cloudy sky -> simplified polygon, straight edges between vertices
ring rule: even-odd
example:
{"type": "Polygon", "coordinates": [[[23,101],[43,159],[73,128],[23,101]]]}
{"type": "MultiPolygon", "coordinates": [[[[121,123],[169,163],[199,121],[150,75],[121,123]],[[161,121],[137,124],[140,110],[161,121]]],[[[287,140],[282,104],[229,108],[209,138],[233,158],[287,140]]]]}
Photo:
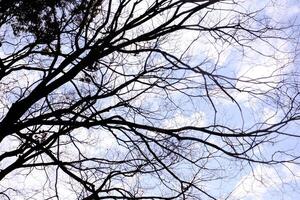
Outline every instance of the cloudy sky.
{"type": "MultiPolygon", "coordinates": [[[[187,45],[194,41],[187,52],[191,65],[205,61],[208,70],[212,63],[217,63],[220,73],[230,76],[238,77],[242,80],[255,79],[276,83],[281,80],[281,75],[290,72],[298,70],[299,56],[292,53],[299,49],[296,43],[298,35],[290,29],[284,34],[291,35],[296,39],[287,42],[274,37],[267,42],[258,40],[250,42],[252,49],[248,48],[243,49],[234,43],[231,45],[215,39],[208,34],[202,35],[194,31],[186,31],[169,36],[170,40],[161,45],[161,49],[186,49],[187,45]]],[[[295,200],[300,194],[300,167],[291,163],[273,166],[268,166],[253,163],[250,167],[247,163],[240,166],[234,166],[226,169],[223,175],[226,179],[206,184],[206,188],[224,199],[233,200],[237,199],[253,200],[276,199],[295,200]],[[233,171],[239,169],[243,171],[233,171]]],[[[234,92],[230,94],[238,101],[240,108],[233,102],[218,91],[216,91],[214,101],[219,108],[218,112],[220,123],[224,123],[232,127],[239,126],[243,123],[245,129],[249,128],[257,121],[263,121],[271,124],[277,122],[282,114],[272,106],[267,106],[258,99],[253,98],[247,93],[234,92]],[[237,114],[240,109],[244,110],[244,115],[237,114]]],[[[300,13],[300,0],[292,0],[273,1],[269,0],[244,0],[238,5],[224,4],[220,7],[216,6],[219,11],[212,12],[204,23],[208,26],[224,19],[222,23],[226,24],[234,17],[235,13],[225,11],[233,6],[235,10],[247,11],[258,10],[265,7],[261,15],[272,19],[272,23],[276,22],[281,24],[300,23],[297,17],[300,13]]],[[[182,102],[182,107],[185,111],[175,112],[169,119],[162,121],[161,125],[166,128],[173,127],[178,127],[186,125],[205,126],[209,125],[215,119],[211,113],[212,107],[202,106],[201,102],[196,101],[192,104],[184,104],[185,100],[179,92],[173,92],[172,97],[178,102],[182,102]]],[[[92,154],[106,154],[109,149],[117,148],[118,144],[111,134],[103,132],[100,138],[93,135],[93,130],[78,129],[76,137],[85,137],[91,140],[102,140],[97,146],[85,146],[78,143],[79,147],[92,154]],[[97,148],[100,144],[102,149],[97,148]]],[[[290,139],[278,138],[279,144],[274,147],[270,145],[262,146],[256,153],[271,156],[275,147],[285,151],[290,149],[295,152],[300,152],[300,145],[296,140],[290,139]]],[[[244,81],[240,81],[235,84],[238,88],[255,90],[261,92],[268,91],[275,85],[255,84],[244,81]]],[[[30,183],[33,189],[42,181],[43,172],[36,172],[34,176],[28,176],[24,180],[20,178],[21,188],[30,183]]],[[[144,95],[134,103],[138,105],[144,103],[151,103],[154,108],[154,103],[159,94],[151,96],[144,95]]],[[[22,80],[17,74],[13,84],[23,85],[27,83],[26,77],[31,77],[27,73],[22,80]]],[[[297,125],[291,125],[288,131],[298,135],[297,125]]],[[[4,184],[13,185],[16,180],[16,177],[12,177],[4,184]]],[[[190,76],[190,80],[200,85],[202,80],[190,76]]],[[[4,97],[0,103],[7,104],[4,97]]],[[[217,142],[215,138],[209,138],[210,141],[217,142]]],[[[254,20],[250,26],[256,27],[254,20]]],[[[60,188],[61,191],[68,190],[68,188],[60,188]]],[[[6,56],[0,50],[0,56],[6,56]]],[[[1,146],[2,150],[8,146],[1,146]]],[[[231,167],[230,163],[226,163],[228,167],[231,167]]],[[[11,148],[15,143],[10,143],[11,148]]],[[[5,91],[1,90],[3,96],[5,91]]],[[[112,99],[113,102],[119,99],[112,99]]],[[[70,148],[65,151],[72,151],[70,148]]],[[[178,56],[182,52],[178,51],[178,56]]]]}

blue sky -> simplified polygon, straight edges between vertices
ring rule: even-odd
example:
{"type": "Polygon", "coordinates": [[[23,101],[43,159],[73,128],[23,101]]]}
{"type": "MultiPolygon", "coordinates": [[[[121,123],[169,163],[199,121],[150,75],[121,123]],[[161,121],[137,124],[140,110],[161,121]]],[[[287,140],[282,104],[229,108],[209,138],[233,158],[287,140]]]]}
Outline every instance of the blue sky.
{"type": "MultiPolygon", "coordinates": [[[[195,41],[186,53],[192,66],[201,63],[201,68],[217,74],[240,79],[231,81],[237,88],[259,92],[268,92],[273,95],[272,87],[284,80],[286,84],[295,81],[285,74],[298,70],[299,59],[298,55],[299,49],[298,45],[299,29],[292,29],[280,33],[294,37],[289,40],[283,40],[276,38],[266,39],[266,41],[255,40],[242,43],[252,48],[243,48],[231,40],[231,44],[215,38],[205,32],[185,31],[170,35],[168,39],[159,47],[168,50],[177,50],[173,53],[178,56],[194,39],[195,41]],[[260,83],[248,83],[248,79],[259,79],[260,83]],[[266,85],[265,82],[273,82],[266,85]],[[262,51],[265,55],[260,55],[262,51]]],[[[175,85],[183,88],[181,91],[175,91],[165,94],[158,89],[144,94],[131,104],[159,112],[159,118],[150,122],[165,128],[192,125],[201,127],[212,125],[214,122],[234,128],[239,128],[245,130],[260,127],[256,122],[274,123],[278,122],[285,112],[271,100],[278,100],[284,105],[291,100],[279,95],[278,99],[264,99],[257,95],[252,96],[245,92],[239,92],[234,89],[227,89],[231,96],[235,98],[239,106],[215,85],[208,92],[218,111],[214,116],[214,109],[208,98],[189,98],[181,93],[186,85],[182,83],[175,85]],[[182,109],[176,109],[172,102],[173,101],[182,109]]],[[[251,165],[246,161],[240,162],[234,159],[223,158],[221,152],[214,152],[215,159],[208,159],[209,162],[205,166],[211,169],[198,174],[201,179],[223,177],[219,180],[209,181],[203,183],[199,182],[199,186],[214,194],[218,199],[239,200],[237,199],[252,200],[276,199],[295,200],[300,194],[300,166],[291,163],[270,166],[252,163],[251,165]]],[[[224,10],[233,6],[236,11],[254,11],[266,6],[265,10],[257,17],[262,18],[270,18],[271,25],[278,21],[281,25],[291,23],[300,24],[300,20],[296,17],[300,14],[300,2],[296,0],[273,1],[265,0],[240,1],[238,6],[229,4],[215,7],[218,11],[211,12],[203,23],[209,26],[221,20],[225,24],[235,19],[236,13],[224,10]]],[[[80,140],[86,140],[92,143],[88,145],[77,143],[78,148],[91,156],[100,155],[104,157],[124,157],[128,152],[120,146],[112,135],[105,130],[99,129],[76,129],[73,134],[80,140]]],[[[299,155],[300,145],[297,138],[283,136],[274,139],[276,143],[268,143],[257,148],[252,152],[262,158],[270,158],[275,151],[281,150],[285,152],[290,151],[299,155]]],[[[40,182],[47,182],[45,172],[37,169],[33,176],[24,177],[21,173],[19,177],[12,173],[4,184],[13,185],[20,177],[20,188],[31,183],[33,192],[40,182]]],[[[190,94],[205,94],[203,77],[191,73],[184,75],[189,77],[185,83],[196,88],[185,90],[190,94]]],[[[158,192],[155,187],[156,179],[146,176],[140,180],[149,187],[148,193],[158,192]]],[[[127,61],[139,65],[143,55],[125,57],[109,58],[115,61],[127,61]]],[[[177,166],[177,172],[187,177],[194,168],[182,163],[177,166]]],[[[191,155],[207,155],[203,145],[192,144],[191,155]]],[[[298,123],[292,123],[283,131],[300,136],[298,123]]],[[[106,107],[121,100],[117,98],[112,97],[96,105],[106,107]]],[[[68,184],[62,184],[59,190],[67,198],[76,198],[73,196],[69,196],[67,191],[72,190],[68,184]]],[[[19,74],[14,74],[13,78],[17,82],[12,84],[21,85],[28,84],[28,80],[20,78],[19,74]]],[[[207,137],[207,141],[218,144],[224,144],[228,142],[216,137],[207,137]]],[[[66,146],[61,149],[70,155],[77,150],[73,147],[66,146]]],[[[153,65],[161,64],[163,58],[153,54],[153,65]]],[[[128,65],[126,73],[134,73],[140,69],[128,65]]],[[[128,180],[128,185],[134,185],[140,177],[134,177],[128,180]]],[[[172,74],[175,77],[183,77],[183,70],[172,74]]],[[[115,82],[116,86],[126,80],[122,78],[116,78],[115,82]]],[[[135,84],[131,89],[144,88],[142,84],[135,84]]],[[[157,18],[151,23],[154,28],[161,19],[157,18]]],[[[88,92],[91,87],[85,83],[80,83],[88,92]]],[[[253,20],[248,26],[255,27],[260,26],[253,20]]],[[[145,119],[139,116],[137,121],[148,123],[145,119]]],[[[241,31],[237,36],[243,39],[245,32],[241,31]]],[[[59,92],[70,89],[70,85],[66,85],[59,92]]],[[[190,19],[191,24],[200,17],[196,16],[190,19]]],[[[142,28],[151,29],[150,22],[142,28]]],[[[68,180],[65,176],[61,175],[61,182],[68,180]]],[[[195,135],[199,134],[192,131],[186,134],[195,135]]],[[[135,118],[128,112],[128,119],[135,118]]],[[[138,29],[131,32],[138,35],[138,29]]],[[[296,92],[289,89],[287,94],[296,92]]],[[[122,96],[127,98],[134,93],[122,96]]],[[[51,168],[49,172],[54,173],[55,169],[51,168]]],[[[33,80],[40,78],[32,75],[33,80]]],[[[110,112],[101,117],[110,116],[110,112]]],[[[0,56],[5,56],[1,50],[0,56]]],[[[116,67],[116,70],[125,70],[120,68],[116,67]]],[[[10,143],[11,148],[16,143],[10,143]]],[[[286,89],[284,83],[281,88],[286,89]]],[[[4,96],[1,103],[5,103],[4,96]]],[[[122,111],[115,111],[117,115],[122,111]]],[[[283,156],[279,159],[288,159],[283,156]]],[[[24,77],[29,77],[28,73],[24,77]]],[[[203,138],[208,136],[203,134],[203,138]]]]}
{"type": "MultiPolygon", "coordinates": [[[[274,85],[254,84],[243,82],[236,82],[237,87],[262,92],[270,91],[272,87],[279,83],[285,73],[290,73],[294,71],[298,71],[298,49],[299,30],[297,26],[293,29],[286,30],[285,34],[290,35],[292,39],[287,42],[280,39],[270,39],[268,44],[263,41],[256,40],[249,44],[255,49],[242,49],[237,45],[229,46],[221,42],[212,43],[209,37],[201,37],[193,45],[189,52],[193,63],[201,62],[204,58],[208,60],[207,66],[210,67],[210,63],[214,63],[218,60],[219,69],[217,73],[233,77],[252,78],[262,79],[268,82],[273,82],[274,85]],[[267,57],[256,52],[256,50],[272,57],[267,57]]],[[[299,180],[300,174],[300,167],[294,164],[266,166],[259,164],[252,164],[251,167],[246,162],[242,164],[242,170],[238,173],[228,171],[228,179],[211,183],[212,191],[219,193],[222,198],[225,198],[228,193],[232,192],[228,199],[243,199],[247,200],[268,199],[276,199],[295,200],[300,194],[299,180]]],[[[245,124],[245,129],[251,126],[258,121],[264,121],[271,124],[278,122],[283,113],[277,108],[272,105],[267,105],[261,100],[253,97],[246,93],[240,93],[233,91],[232,96],[237,99],[243,112],[243,119],[239,113],[239,109],[235,104],[221,94],[217,94],[214,100],[218,109],[218,122],[232,126],[240,127],[242,120],[245,124]]],[[[264,11],[258,17],[270,19],[271,23],[277,23],[282,25],[292,23],[299,24],[300,5],[300,1],[260,1],[243,1],[242,5],[240,9],[255,10],[265,7],[264,11]]],[[[210,124],[212,120],[212,108],[198,99],[184,105],[185,111],[176,114],[171,126],[175,124],[178,126],[189,122],[193,122],[201,126],[210,124]],[[195,113],[191,113],[194,109],[195,113]]],[[[297,154],[300,150],[300,145],[296,137],[289,138],[284,136],[276,138],[277,144],[271,144],[263,145],[255,152],[266,157],[271,156],[276,150],[280,150],[297,154]]],[[[168,45],[173,45],[179,48],[184,48],[185,44],[197,37],[198,33],[194,32],[184,33],[181,35],[176,35],[176,43],[172,42],[168,45]]],[[[288,125],[285,131],[299,136],[299,125],[295,122],[288,125]]],[[[174,99],[184,101],[184,95],[175,94],[174,99]]],[[[287,103],[287,99],[280,97],[280,101],[287,103]]],[[[200,83],[204,80],[194,78],[196,82],[200,83]]],[[[287,77],[286,76],[286,84],[293,78],[287,77]]],[[[232,168],[239,171],[239,166],[232,168]]],[[[227,17],[232,15],[221,13],[227,17]]],[[[282,155],[281,159],[289,159],[282,155]]],[[[216,19],[220,16],[216,14],[216,19]]]]}

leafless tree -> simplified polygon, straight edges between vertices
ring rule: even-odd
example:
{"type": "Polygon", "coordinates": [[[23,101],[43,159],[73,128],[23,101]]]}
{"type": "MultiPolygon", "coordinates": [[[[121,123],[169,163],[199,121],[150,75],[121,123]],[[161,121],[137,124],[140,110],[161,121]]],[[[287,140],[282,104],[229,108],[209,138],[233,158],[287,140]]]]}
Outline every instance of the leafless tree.
{"type": "Polygon", "coordinates": [[[298,133],[299,123],[299,86],[297,66],[297,21],[280,23],[267,17],[261,7],[254,9],[246,7],[247,1],[216,0],[202,1],[162,0],[86,0],[42,1],[38,0],[24,1],[17,0],[9,1],[1,0],[0,39],[1,44],[0,59],[1,117],[0,126],[0,191],[1,199],[207,199],[230,198],[230,192],[216,193],[212,186],[226,180],[230,180],[239,175],[241,169],[253,169],[258,165],[275,166],[297,165],[299,161],[298,133]],[[251,69],[258,69],[258,59],[273,67],[272,73],[256,72],[261,76],[249,76],[251,69]],[[248,69],[243,73],[238,73],[234,68],[248,69]],[[225,51],[230,52],[225,59],[225,51]]]}

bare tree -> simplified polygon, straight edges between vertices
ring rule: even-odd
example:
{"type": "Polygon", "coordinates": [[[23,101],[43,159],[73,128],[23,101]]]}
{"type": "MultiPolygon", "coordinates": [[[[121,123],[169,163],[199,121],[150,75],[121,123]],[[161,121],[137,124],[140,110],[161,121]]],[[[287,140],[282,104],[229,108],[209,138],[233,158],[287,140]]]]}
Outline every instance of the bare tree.
{"type": "Polygon", "coordinates": [[[296,21],[277,22],[266,15],[263,7],[251,7],[249,2],[224,0],[194,1],[172,0],[89,0],[39,1],[2,0],[0,4],[0,37],[1,41],[0,78],[1,97],[0,148],[0,191],[1,199],[208,199],[231,198],[230,191],[216,192],[212,184],[219,184],[224,180],[232,180],[241,174],[240,169],[250,170],[258,166],[287,166],[299,162],[298,132],[299,122],[299,85],[297,65],[297,37],[298,31],[296,21]]]}

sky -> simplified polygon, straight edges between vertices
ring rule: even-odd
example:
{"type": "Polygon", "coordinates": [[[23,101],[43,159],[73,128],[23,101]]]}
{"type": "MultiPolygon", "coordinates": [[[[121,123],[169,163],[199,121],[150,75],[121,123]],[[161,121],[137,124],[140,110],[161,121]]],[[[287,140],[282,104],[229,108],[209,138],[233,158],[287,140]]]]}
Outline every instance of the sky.
{"type": "MultiPolygon", "coordinates": [[[[251,45],[256,50],[265,54],[274,56],[277,60],[267,57],[247,48],[242,51],[239,47],[234,45],[230,46],[218,41],[212,42],[211,38],[203,37],[197,40],[190,49],[189,54],[195,63],[208,58],[212,63],[217,61],[219,66],[224,66],[220,73],[236,77],[264,79],[266,81],[278,82],[282,74],[297,71],[299,66],[299,56],[289,52],[295,50],[299,50],[298,44],[292,42],[299,40],[299,32],[287,33],[292,34],[295,40],[288,42],[275,39],[268,44],[262,41],[254,41],[251,45]]],[[[297,199],[300,194],[300,167],[291,163],[283,165],[268,166],[257,164],[243,166],[243,170],[233,178],[227,182],[220,181],[219,185],[215,187],[213,182],[211,187],[213,192],[219,192],[223,199],[233,200],[237,199],[250,200],[278,199],[291,200],[297,199]]],[[[293,21],[294,23],[299,24],[300,2],[291,0],[278,1],[256,0],[251,1],[243,1],[241,9],[257,10],[267,5],[262,15],[271,19],[278,23],[287,24],[293,21]]],[[[280,112],[271,106],[262,105],[258,99],[251,98],[250,94],[244,93],[231,94],[238,100],[244,112],[244,121],[252,121],[254,116],[256,119],[265,120],[269,123],[275,123],[280,118],[280,112]]],[[[211,119],[209,116],[210,112],[201,106],[200,110],[195,102],[198,111],[193,113],[186,105],[187,112],[176,113],[173,120],[167,123],[167,127],[178,126],[192,122],[201,126],[207,124],[211,119]]],[[[219,106],[223,107],[220,112],[228,112],[224,115],[230,123],[240,125],[241,121],[240,117],[235,114],[237,109],[232,102],[224,100],[218,96],[215,100],[219,106]],[[232,114],[228,113],[231,108],[232,114]]],[[[197,32],[190,31],[174,36],[174,40],[166,44],[167,48],[173,46],[184,49],[186,44],[192,41],[199,36],[197,32]]],[[[296,152],[300,152],[300,144],[293,138],[282,141],[280,145],[275,147],[286,151],[292,149],[296,152]]],[[[243,88],[250,88],[261,92],[268,91],[272,88],[272,84],[267,86],[263,84],[253,84],[245,82],[238,82],[236,87],[243,88]]],[[[260,149],[265,155],[272,155],[272,147],[267,145],[260,149]]],[[[290,132],[299,135],[298,130],[299,126],[295,124],[288,127],[290,132]]],[[[221,11],[225,18],[230,19],[230,14],[221,11]]],[[[216,14],[218,20],[220,15],[216,14]]]]}
{"type": "MultiPolygon", "coordinates": [[[[295,57],[289,51],[300,48],[293,43],[285,42],[276,39],[270,40],[271,45],[260,41],[250,42],[254,49],[276,57],[276,60],[269,58],[249,49],[242,49],[236,44],[229,45],[206,35],[205,37],[193,31],[186,31],[169,36],[170,40],[162,45],[162,49],[185,49],[190,42],[199,37],[188,52],[192,65],[207,60],[207,64],[203,65],[209,69],[212,63],[218,63],[219,73],[244,79],[251,78],[261,78],[267,81],[278,81],[278,75],[298,69],[299,57],[295,57]],[[287,71],[279,70],[283,66],[288,66],[283,69],[287,71]],[[274,47],[280,50],[274,52],[274,47]]],[[[217,193],[221,199],[236,200],[240,199],[247,200],[262,200],[266,199],[281,200],[295,200],[300,194],[300,167],[291,163],[275,166],[266,166],[258,164],[247,165],[247,162],[236,166],[231,166],[233,163],[224,161],[226,168],[223,175],[226,179],[210,183],[204,186],[213,193],[217,193]],[[241,171],[233,171],[241,169],[241,171]]],[[[216,91],[214,101],[218,107],[218,122],[237,127],[244,122],[245,129],[250,128],[256,120],[263,120],[269,123],[273,123],[277,121],[282,113],[270,106],[262,105],[260,100],[252,98],[249,94],[233,92],[231,95],[236,98],[244,112],[244,116],[237,115],[239,108],[229,99],[224,96],[220,91],[216,91]]],[[[199,126],[205,126],[210,124],[214,117],[211,113],[212,108],[202,104],[202,101],[190,101],[184,98],[182,94],[175,92],[169,95],[177,102],[181,103],[183,110],[174,112],[170,118],[161,122],[162,127],[178,127],[188,124],[199,126]]],[[[273,20],[281,23],[300,22],[297,17],[300,13],[300,2],[296,0],[271,1],[265,0],[245,0],[238,9],[256,10],[267,4],[263,14],[273,20]]],[[[119,149],[118,144],[110,134],[104,131],[101,136],[96,138],[94,130],[78,129],[76,135],[85,139],[101,141],[96,145],[102,146],[101,150],[94,145],[86,146],[78,143],[79,147],[92,154],[106,154],[115,148],[122,156],[122,149],[119,149]]],[[[270,156],[274,147],[286,150],[292,147],[294,151],[300,152],[300,146],[296,140],[288,139],[281,142],[279,137],[280,146],[267,145],[258,150],[270,156]]],[[[135,104],[140,105],[148,103],[155,109],[163,109],[163,106],[152,103],[164,99],[160,94],[154,95],[143,95],[135,104]]],[[[270,90],[273,85],[255,84],[239,81],[235,85],[240,88],[256,90],[261,92],[270,90]]],[[[19,184],[21,188],[29,182],[33,185],[41,183],[41,177],[45,177],[44,172],[37,170],[34,176],[29,176],[21,181],[24,185],[19,184]]],[[[207,24],[214,23],[220,19],[230,20],[233,16],[223,10],[219,14],[212,13],[207,24]]],[[[16,74],[14,78],[19,85],[27,84],[27,80],[21,79],[16,74]]],[[[296,125],[289,127],[289,131],[299,135],[296,125]]],[[[191,77],[190,79],[200,86],[203,80],[191,77]]],[[[6,184],[14,184],[16,177],[11,177],[6,184]]],[[[59,188],[63,192],[71,188],[59,188]]],[[[214,137],[208,140],[218,142],[214,137]]],[[[118,99],[110,99],[107,103],[111,101],[118,101],[118,99]]],[[[3,97],[2,104],[6,104],[3,97]]],[[[72,151],[72,149],[65,149],[65,151],[72,151]]],[[[139,62],[134,59],[130,62],[139,62]]],[[[256,26],[254,21],[251,26],[256,26]]],[[[11,148],[15,143],[10,143],[11,148]]],[[[229,9],[233,5],[227,5],[229,9]]],[[[0,56],[4,56],[1,50],[0,56]]],[[[64,198],[74,198],[69,196],[64,198]]]]}
{"type": "MultiPolygon", "coordinates": [[[[300,184],[300,167],[293,164],[289,164],[274,167],[270,166],[264,166],[257,164],[259,165],[253,165],[252,169],[244,170],[247,172],[240,172],[245,175],[238,176],[233,182],[223,184],[225,188],[234,189],[228,199],[258,200],[275,199],[293,200],[299,198],[300,184]]],[[[281,62],[277,63],[273,60],[258,55],[250,51],[245,53],[247,57],[246,57],[241,60],[234,60],[235,49],[227,48],[222,55],[220,63],[225,65],[229,64],[235,67],[231,68],[237,76],[244,76],[254,78],[258,78],[266,76],[273,73],[279,67],[286,62],[290,65],[289,70],[295,70],[299,67],[297,60],[300,58],[297,58],[295,63],[291,54],[282,52],[275,52],[275,55],[279,58],[281,62]],[[292,59],[294,63],[290,63],[292,59]]],[[[286,23],[291,22],[288,20],[296,20],[296,24],[300,21],[297,17],[300,13],[300,1],[293,1],[285,0],[283,1],[278,1],[274,4],[269,4],[265,12],[267,16],[276,21],[286,23]]],[[[242,102],[245,102],[243,106],[253,108],[256,115],[261,115],[262,118],[267,118],[275,111],[271,108],[260,108],[257,104],[260,102],[250,102],[247,94],[243,95],[238,94],[237,98],[242,102]]],[[[245,7],[250,8],[260,7],[268,1],[261,1],[245,1],[245,7]]],[[[281,44],[279,40],[274,43],[281,50],[292,48],[296,48],[291,44],[281,44]]],[[[296,151],[300,152],[299,144],[295,144],[294,139],[284,141],[282,145],[287,147],[291,147],[294,145],[298,145],[296,151]]],[[[258,42],[257,45],[259,50],[263,52],[271,51],[271,48],[258,42]]],[[[294,133],[299,135],[297,127],[290,127],[294,133]]],[[[238,83],[239,87],[243,87],[243,84],[245,84],[245,87],[249,87],[249,83],[242,83],[238,83]]],[[[272,116],[269,121],[276,120],[272,116]]],[[[264,149],[266,153],[269,149],[264,149]]],[[[265,88],[259,88],[263,90],[265,88]]]]}

